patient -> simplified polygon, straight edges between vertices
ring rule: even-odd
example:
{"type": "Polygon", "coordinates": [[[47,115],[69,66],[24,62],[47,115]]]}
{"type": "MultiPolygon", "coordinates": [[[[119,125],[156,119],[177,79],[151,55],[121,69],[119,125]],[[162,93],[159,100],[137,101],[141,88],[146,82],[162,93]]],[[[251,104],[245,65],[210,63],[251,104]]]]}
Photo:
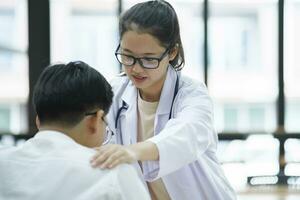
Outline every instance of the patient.
{"type": "Polygon", "coordinates": [[[106,132],[105,116],[112,102],[113,93],[109,84],[101,74],[83,62],[78,61],[66,64],[58,64],[47,67],[41,75],[34,89],[33,104],[37,114],[36,122],[39,132],[22,146],[5,149],[1,149],[0,154],[0,199],[11,200],[54,200],[117,200],[121,199],[136,200],[150,199],[147,191],[133,167],[129,165],[122,165],[111,170],[92,169],[88,160],[95,154],[93,147],[97,147],[111,139],[106,132]]]}

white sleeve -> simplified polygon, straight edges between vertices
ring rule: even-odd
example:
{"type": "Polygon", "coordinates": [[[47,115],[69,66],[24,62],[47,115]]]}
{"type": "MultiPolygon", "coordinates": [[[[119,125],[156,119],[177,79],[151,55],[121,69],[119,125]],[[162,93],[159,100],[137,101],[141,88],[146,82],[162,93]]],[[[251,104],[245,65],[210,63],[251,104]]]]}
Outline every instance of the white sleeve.
{"type": "Polygon", "coordinates": [[[117,183],[119,187],[119,190],[123,200],[150,200],[150,196],[148,190],[135,170],[132,166],[125,164],[123,164],[117,167],[119,168],[116,171],[117,183]]]}
{"type": "Polygon", "coordinates": [[[148,140],[156,144],[159,151],[159,161],[153,162],[147,161],[151,169],[148,174],[144,174],[146,181],[152,181],[175,171],[186,165],[199,159],[206,150],[214,151],[216,150],[217,136],[213,126],[213,109],[212,102],[207,93],[207,90],[204,84],[196,87],[192,87],[180,94],[179,98],[177,100],[178,102],[176,108],[174,105],[175,117],[169,120],[165,126],[159,134],[149,139],[148,140]]]}

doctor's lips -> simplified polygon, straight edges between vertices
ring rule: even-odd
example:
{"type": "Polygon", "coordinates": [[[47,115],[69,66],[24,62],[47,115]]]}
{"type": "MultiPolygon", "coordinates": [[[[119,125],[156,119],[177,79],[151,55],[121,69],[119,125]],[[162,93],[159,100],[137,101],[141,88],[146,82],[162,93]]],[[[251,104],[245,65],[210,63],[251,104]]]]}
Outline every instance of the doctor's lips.
{"type": "Polygon", "coordinates": [[[141,82],[145,80],[146,79],[148,78],[146,77],[135,75],[131,75],[136,82],[141,82]]]}

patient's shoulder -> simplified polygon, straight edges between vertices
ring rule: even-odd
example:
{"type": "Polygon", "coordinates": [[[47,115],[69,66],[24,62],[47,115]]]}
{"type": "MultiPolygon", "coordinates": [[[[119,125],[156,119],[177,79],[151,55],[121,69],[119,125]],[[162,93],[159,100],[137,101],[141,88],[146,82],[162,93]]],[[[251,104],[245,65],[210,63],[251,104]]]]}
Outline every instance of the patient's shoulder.
{"type": "Polygon", "coordinates": [[[124,181],[129,181],[130,183],[130,180],[135,182],[136,181],[141,181],[142,179],[141,175],[138,171],[133,165],[127,164],[122,164],[114,168],[115,171],[119,181],[123,182],[124,181]]]}

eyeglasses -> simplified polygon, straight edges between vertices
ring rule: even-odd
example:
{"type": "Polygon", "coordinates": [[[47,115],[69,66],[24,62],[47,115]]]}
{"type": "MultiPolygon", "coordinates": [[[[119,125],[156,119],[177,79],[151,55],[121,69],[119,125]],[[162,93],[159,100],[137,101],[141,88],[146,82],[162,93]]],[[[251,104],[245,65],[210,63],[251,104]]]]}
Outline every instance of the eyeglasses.
{"type": "Polygon", "coordinates": [[[144,68],[149,69],[154,69],[158,68],[159,65],[161,60],[166,56],[169,51],[169,48],[166,49],[159,58],[151,57],[143,57],[137,58],[133,56],[124,54],[118,52],[120,48],[120,43],[115,53],[115,55],[119,63],[122,64],[127,67],[131,67],[132,66],[137,62],[144,68]]]}
{"type": "MultiPolygon", "coordinates": [[[[109,127],[107,121],[104,117],[101,117],[102,120],[105,125],[105,133],[102,145],[105,145],[109,143],[112,138],[113,134],[112,130],[109,127]]],[[[90,113],[86,113],[85,116],[94,115],[98,112],[92,112],[90,113]]]]}

